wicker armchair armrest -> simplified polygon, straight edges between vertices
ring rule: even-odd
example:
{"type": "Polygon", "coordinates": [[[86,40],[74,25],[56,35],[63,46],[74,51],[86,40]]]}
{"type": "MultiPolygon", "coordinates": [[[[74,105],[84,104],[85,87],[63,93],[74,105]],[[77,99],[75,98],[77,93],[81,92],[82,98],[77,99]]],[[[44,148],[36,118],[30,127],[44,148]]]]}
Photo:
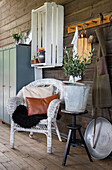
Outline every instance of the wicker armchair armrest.
{"type": "Polygon", "coordinates": [[[8,114],[12,115],[15,110],[17,106],[22,105],[23,105],[23,102],[24,104],[23,98],[16,97],[12,97],[8,99],[7,109],[8,113],[8,114]]]}
{"type": "Polygon", "coordinates": [[[48,120],[49,118],[52,119],[56,119],[59,109],[60,103],[63,101],[59,99],[55,99],[51,101],[48,108],[47,112],[48,120]]]}

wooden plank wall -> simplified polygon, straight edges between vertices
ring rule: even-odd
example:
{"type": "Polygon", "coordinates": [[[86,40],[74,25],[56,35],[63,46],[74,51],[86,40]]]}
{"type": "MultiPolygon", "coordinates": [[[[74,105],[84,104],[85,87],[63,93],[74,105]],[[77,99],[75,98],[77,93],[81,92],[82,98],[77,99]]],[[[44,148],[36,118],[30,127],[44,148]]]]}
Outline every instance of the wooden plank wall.
{"type": "MultiPolygon", "coordinates": [[[[12,45],[14,44],[14,40],[12,38],[11,34],[15,29],[24,33],[30,29],[31,27],[31,10],[39,7],[43,5],[46,1],[44,0],[1,0],[0,3],[0,48],[12,45]]],[[[64,5],[64,13],[65,17],[64,24],[64,46],[66,46],[70,48],[72,48],[71,42],[73,37],[73,34],[68,34],[67,31],[68,26],[77,24],[94,18],[99,17],[99,13],[101,12],[104,14],[112,13],[112,1],[108,0],[57,0],[53,0],[53,2],[64,5]]],[[[102,27],[104,27],[106,44],[109,57],[108,58],[108,67],[110,75],[111,81],[111,86],[112,84],[112,59],[111,54],[112,56],[112,50],[111,46],[112,42],[112,26],[109,24],[106,25],[102,27]]],[[[56,78],[62,80],[67,80],[68,78],[69,77],[65,77],[64,73],[62,69],[63,68],[57,67],[59,68],[51,69],[44,69],[44,78],[56,78]]],[[[94,70],[94,66],[95,58],[97,52],[97,48],[98,44],[96,43],[92,45],[95,47],[94,58],[93,62],[92,63],[88,68],[84,77],[83,76],[83,81],[92,84],[94,70]]],[[[78,117],[78,119],[81,123],[84,128],[85,128],[92,118],[91,105],[91,93],[90,93],[87,106],[89,112],[88,115],[78,117]]],[[[65,115],[64,114],[62,118],[59,122],[59,127],[62,133],[66,133],[66,124],[67,124],[71,121],[71,117],[65,115]]],[[[90,33],[94,33],[94,29],[89,29],[87,33],[89,37],[90,33]]],[[[52,2],[51,0],[47,0],[47,2],[52,2]]]]}
{"type": "MultiPolygon", "coordinates": [[[[14,40],[12,38],[12,33],[16,30],[24,34],[24,33],[30,29],[31,29],[31,11],[32,9],[36,9],[43,5],[45,1],[50,2],[50,0],[1,0],[0,3],[0,48],[12,45],[14,44],[14,40]]],[[[63,4],[67,2],[69,0],[54,0],[54,2],[59,2],[59,4],[63,4]]]]}

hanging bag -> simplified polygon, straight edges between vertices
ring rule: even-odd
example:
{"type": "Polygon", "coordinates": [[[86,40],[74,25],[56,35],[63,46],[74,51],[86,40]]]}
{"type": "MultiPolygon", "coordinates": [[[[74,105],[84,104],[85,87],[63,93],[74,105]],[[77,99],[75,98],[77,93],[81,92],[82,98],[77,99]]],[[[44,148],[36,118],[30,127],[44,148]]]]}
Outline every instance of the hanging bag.
{"type": "MultiPolygon", "coordinates": [[[[109,77],[107,66],[106,57],[106,48],[105,44],[104,37],[103,29],[101,28],[96,30],[97,37],[99,41],[99,46],[96,61],[94,76],[93,82],[92,95],[92,101],[94,116],[95,119],[94,124],[94,129],[93,144],[94,144],[94,140],[96,127],[97,109],[99,108],[101,109],[104,108],[108,108],[112,106],[112,102],[111,89],[109,77]],[[102,51],[103,56],[101,58],[101,52],[102,51]],[[100,52],[100,47],[101,49],[102,50],[100,52]]],[[[94,145],[93,146],[94,149],[94,145]]]]}

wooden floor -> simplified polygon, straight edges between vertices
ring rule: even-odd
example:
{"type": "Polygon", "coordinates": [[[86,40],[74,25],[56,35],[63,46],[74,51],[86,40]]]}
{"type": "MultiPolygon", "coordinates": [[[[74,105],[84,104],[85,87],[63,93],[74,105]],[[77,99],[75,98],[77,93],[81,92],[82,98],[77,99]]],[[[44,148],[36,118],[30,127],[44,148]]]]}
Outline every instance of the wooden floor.
{"type": "Polygon", "coordinates": [[[89,161],[84,148],[79,146],[80,147],[71,147],[70,155],[68,157],[65,168],[61,165],[64,152],[66,142],[65,141],[61,142],[58,141],[56,136],[53,136],[53,154],[47,154],[46,151],[46,139],[45,135],[39,134],[34,134],[34,138],[32,139],[28,138],[28,133],[20,132],[16,132],[15,139],[15,149],[10,149],[9,142],[10,128],[8,125],[0,123],[0,170],[29,170],[58,170],[62,169],[71,170],[111,170],[112,168],[112,160],[111,158],[107,158],[104,160],[94,160],[94,162],[93,163],[89,162],[89,161]]]}

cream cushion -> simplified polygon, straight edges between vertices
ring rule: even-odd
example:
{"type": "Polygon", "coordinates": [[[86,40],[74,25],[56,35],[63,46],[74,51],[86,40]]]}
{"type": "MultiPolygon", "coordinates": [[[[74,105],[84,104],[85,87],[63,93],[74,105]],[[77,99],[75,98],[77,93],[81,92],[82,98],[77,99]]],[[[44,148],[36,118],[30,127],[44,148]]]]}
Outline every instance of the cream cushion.
{"type": "Polygon", "coordinates": [[[25,104],[26,106],[26,97],[37,98],[45,98],[53,95],[53,86],[51,85],[47,87],[35,87],[31,86],[33,87],[27,86],[26,86],[22,88],[23,96],[25,104]]]}

